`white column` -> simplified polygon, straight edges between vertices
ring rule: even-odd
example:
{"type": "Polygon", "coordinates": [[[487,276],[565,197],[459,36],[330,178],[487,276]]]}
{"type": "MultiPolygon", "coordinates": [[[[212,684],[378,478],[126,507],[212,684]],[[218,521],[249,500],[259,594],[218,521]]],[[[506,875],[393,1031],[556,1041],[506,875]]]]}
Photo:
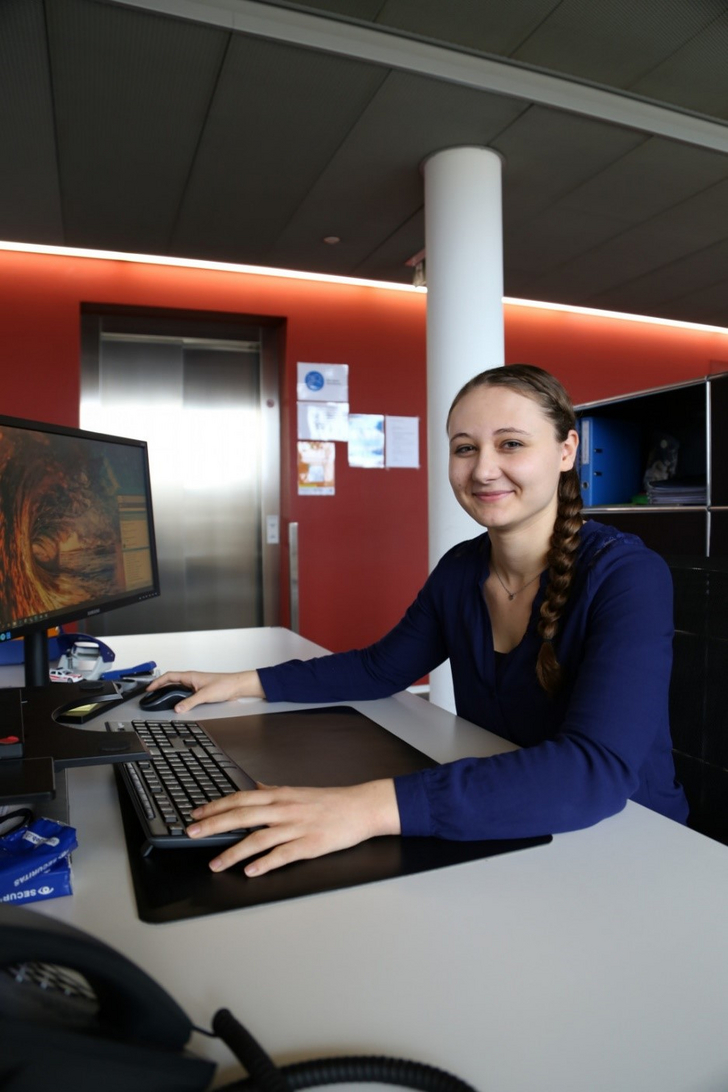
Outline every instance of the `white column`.
{"type": "MultiPolygon", "coordinates": [[[[448,481],[448,447],[445,424],[450,403],[460,387],[476,373],[504,364],[501,174],[501,156],[489,149],[469,146],[447,149],[432,155],[424,162],[427,307],[428,462],[429,544],[430,570],[450,547],[479,533],[479,528],[454,500],[448,481]]],[[[430,675],[430,698],[436,705],[455,711],[449,664],[445,664],[430,675]]]]}

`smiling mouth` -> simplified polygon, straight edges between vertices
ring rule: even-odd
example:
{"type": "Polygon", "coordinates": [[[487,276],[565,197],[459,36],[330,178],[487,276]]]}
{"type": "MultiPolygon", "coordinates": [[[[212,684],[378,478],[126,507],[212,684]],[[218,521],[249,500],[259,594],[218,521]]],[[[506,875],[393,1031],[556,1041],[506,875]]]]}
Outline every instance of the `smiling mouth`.
{"type": "Polygon", "coordinates": [[[512,495],[512,490],[504,490],[502,491],[497,491],[485,493],[474,493],[473,496],[480,501],[488,502],[495,501],[504,497],[512,495]]]}

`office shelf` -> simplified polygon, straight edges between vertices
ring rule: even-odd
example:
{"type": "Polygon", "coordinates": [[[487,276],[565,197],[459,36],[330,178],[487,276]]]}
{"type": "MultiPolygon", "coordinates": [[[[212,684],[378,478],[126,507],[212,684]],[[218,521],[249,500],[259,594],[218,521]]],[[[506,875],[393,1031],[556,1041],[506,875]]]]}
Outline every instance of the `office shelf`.
{"type": "Polygon", "coordinates": [[[640,536],[649,547],[664,555],[728,557],[728,373],[719,373],[683,383],[638,392],[625,396],[577,406],[577,415],[633,422],[639,429],[643,473],[657,435],[667,434],[679,441],[677,478],[687,478],[696,483],[705,485],[705,503],[602,504],[584,508],[585,514],[640,536]]]}
{"type": "Polygon", "coordinates": [[[725,556],[712,558],[666,557],[671,569],[675,593],[675,628],[673,669],[670,691],[670,716],[677,776],[684,786],[690,807],[690,826],[728,845],[728,737],[725,712],[728,701],[728,675],[725,670],[728,653],[728,560],[725,556]]]}

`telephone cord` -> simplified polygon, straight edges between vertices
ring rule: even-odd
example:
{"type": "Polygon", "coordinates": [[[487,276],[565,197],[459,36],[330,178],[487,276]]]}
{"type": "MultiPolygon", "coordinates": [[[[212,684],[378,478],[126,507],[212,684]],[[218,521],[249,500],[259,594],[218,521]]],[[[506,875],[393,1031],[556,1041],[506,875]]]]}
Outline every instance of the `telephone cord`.
{"type": "Polygon", "coordinates": [[[212,1022],[213,1030],[233,1052],[250,1076],[225,1086],[220,1092],[292,1092],[299,1090],[330,1084],[353,1083],[381,1083],[422,1090],[422,1092],[476,1092],[466,1082],[438,1068],[421,1063],[382,1056],[355,1055],[320,1059],[278,1067],[254,1037],[236,1019],[227,1009],[221,1009],[215,1015],[212,1022]]]}

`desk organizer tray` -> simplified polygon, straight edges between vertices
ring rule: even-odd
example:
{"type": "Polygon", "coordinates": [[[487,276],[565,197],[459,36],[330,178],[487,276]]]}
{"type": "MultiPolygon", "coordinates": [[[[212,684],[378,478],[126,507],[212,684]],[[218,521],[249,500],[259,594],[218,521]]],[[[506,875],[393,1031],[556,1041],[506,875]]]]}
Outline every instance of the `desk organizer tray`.
{"type": "MultiPolygon", "coordinates": [[[[215,854],[214,848],[154,850],[147,858],[142,855],[143,835],[127,793],[120,791],[120,803],[138,912],[141,920],[151,923],[171,922],[418,873],[546,843],[551,836],[519,840],[457,842],[431,838],[380,837],[314,860],[300,861],[255,879],[246,877],[241,865],[216,875],[209,870],[208,862],[215,854]]],[[[338,706],[199,721],[220,745],[254,779],[271,784],[294,784],[316,786],[353,784],[434,767],[437,763],[354,709],[338,706]]]]}

